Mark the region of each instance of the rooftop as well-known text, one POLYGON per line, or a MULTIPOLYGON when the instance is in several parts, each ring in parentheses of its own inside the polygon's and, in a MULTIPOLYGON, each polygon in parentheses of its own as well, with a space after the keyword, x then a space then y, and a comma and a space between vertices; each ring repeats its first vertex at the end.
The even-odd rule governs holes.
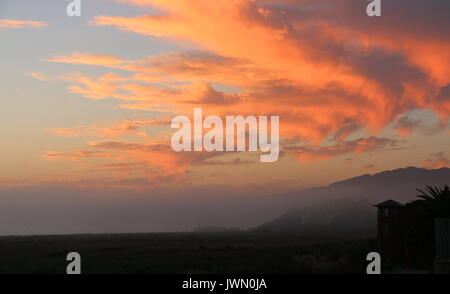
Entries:
POLYGON ((390 199, 390 200, 385 201, 375 205, 373 206, 377 207, 401 207, 404 205, 394 200, 390 199))

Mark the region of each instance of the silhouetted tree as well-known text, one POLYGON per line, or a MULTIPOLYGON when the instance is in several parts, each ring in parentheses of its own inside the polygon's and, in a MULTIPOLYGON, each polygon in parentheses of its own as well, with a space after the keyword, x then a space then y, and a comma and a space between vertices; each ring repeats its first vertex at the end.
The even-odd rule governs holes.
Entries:
POLYGON ((436 218, 450 218, 450 189, 446 184, 443 189, 438 187, 426 186, 426 191, 421 190, 417 189, 421 194, 417 197, 421 198, 410 203, 415 206, 416 206, 420 214, 420 220, 424 221, 428 220, 432 220, 436 218))
POLYGON ((418 199, 408 203, 410 214, 408 229, 410 238, 416 254, 420 252, 419 257, 418 255, 421 264, 432 259, 434 254, 433 240, 434 236, 434 219, 439 218, 450 218, 450 189, 446 184, 443 189, 439 187, 426 186, 426 190, 417 189, 421 194, 417 195, 418 199))

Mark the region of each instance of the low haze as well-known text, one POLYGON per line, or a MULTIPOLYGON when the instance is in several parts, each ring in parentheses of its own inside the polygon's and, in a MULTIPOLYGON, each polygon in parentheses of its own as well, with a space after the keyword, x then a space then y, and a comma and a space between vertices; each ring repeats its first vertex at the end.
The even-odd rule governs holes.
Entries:
POLYGON ((448 185, 450 158, 449 124, 450 106, 450 2, 446 0, 406 0, 384 1, 382 18, 366 16, 367 1, 295 0, 197 0, 82 0, 82 16, 70 18, 66 13, 67 0, 1 0, 0 5, 1 66, 0 81, 1 113, 0 178, 0 235, 190 231, 200 227, 254 229, 293 211, 315 211, 337 201, 356 201, 369 210, 376 203, 390 198, 405 202, 416 197, 416 189, 428 184, 448 185), (260 152, 176 152, 171 149, 171 119, 178 115, 192 116, 198 106, 207 115, 280 116, 280 159, 272 163, 260 162, 260 152))

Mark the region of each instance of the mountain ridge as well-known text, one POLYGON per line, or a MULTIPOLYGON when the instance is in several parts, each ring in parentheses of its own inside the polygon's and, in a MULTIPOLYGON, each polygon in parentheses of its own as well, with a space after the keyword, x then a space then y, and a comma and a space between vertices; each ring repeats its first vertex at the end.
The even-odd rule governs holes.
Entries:
POLYGON ((283 196, 291 203, 290 209, 280 216, 255 228, 256 231, 269 232, 281 232, 328 235, 333 234, 346 235, 353 234, 374 235, 376 226, 376 211, 373 206, 380 202, 390 199, 405 203, 414 199, 418 193, 416 189, 427 185, 442 186, 450 183, 450 168, 426 169, 415 167, 406 167, 392 170, 388 170, 373 174, 366 174, 336 182, 326 186, 291 192, 283 196))

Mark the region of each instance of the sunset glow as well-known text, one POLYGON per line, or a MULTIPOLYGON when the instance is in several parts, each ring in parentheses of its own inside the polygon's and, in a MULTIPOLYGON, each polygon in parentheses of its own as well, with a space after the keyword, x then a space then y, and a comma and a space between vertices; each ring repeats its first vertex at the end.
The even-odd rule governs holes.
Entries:
POLYGON ((287 0, 108 0, 84 1, 82 17, 67 17, 64 4, 49 1, 3 1, 0 5, 0 33, 2 37, 2 77, 0 81, 2 105, 0 186, 5 187, 66 187, 176 192, 183 189, 221 187, 268 193, 325 185, 350 177, 410 166, 430 168, 448 167, 450 96, 450 27, 447 1, 394 1, 384 6, 385 12, 379 19, 366 16, 365 1, 287 0), (260 163, 258 152, 173 152, 170 140, 175 130, 170 128, 172 118, 182 114, 192 118, 194 108, 202 108, 205 116, 280 116, 280 158, 274 163, 260 163))

